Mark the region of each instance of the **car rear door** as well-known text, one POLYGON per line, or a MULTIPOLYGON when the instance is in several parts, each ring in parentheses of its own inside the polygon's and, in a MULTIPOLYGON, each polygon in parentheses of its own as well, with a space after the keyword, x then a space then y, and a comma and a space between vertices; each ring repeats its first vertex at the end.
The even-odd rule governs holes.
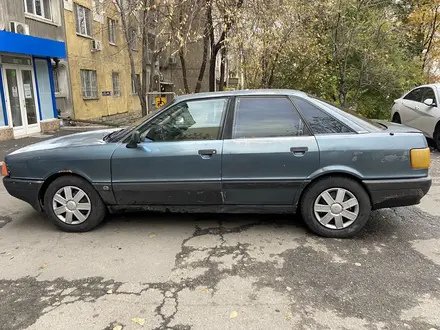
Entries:
POLYGON ((112 167, 112 184, 117 203, 121 205, 203 205, 222 204, 221 191, 221 153, 222 149, 221 130, 228 103, 228 98, 213 98, 181 102, 165 110, 151 119, 138 129, 143 140, 136 148, 127 148, 125 144, 120 145, 113 154, 111 163, 112 167))
POLYGON ((224 139, 222 162, 222 188, 224 203, 230 205, 292 205, 299 190, 309 175, 318 169, 319 163, 319 152, 316 140, 309 132, 289 98, 285 96, 241 96, 235 98, 233 118, 230 119, 230 134, 224 139))

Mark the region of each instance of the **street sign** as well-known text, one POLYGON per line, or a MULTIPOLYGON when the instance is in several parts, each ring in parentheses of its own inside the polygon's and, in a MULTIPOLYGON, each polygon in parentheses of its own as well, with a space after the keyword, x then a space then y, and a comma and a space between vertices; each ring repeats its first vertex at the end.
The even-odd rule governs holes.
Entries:
POLYGON ((156 108, 159 108, 165 105, 166 103, 166 97, 156 97, 155 100, 155 104, 156 108))

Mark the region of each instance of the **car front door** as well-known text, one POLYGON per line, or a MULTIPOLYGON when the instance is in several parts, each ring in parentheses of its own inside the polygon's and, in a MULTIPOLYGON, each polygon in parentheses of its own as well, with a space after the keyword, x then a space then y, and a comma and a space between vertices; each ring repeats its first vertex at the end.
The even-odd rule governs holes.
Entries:
POLYGON ((419 112, 421 104, 422 94, 422 88, 416 88, 410 92, 403 98, 402 102, 402 106, 399 112, 401 117, 401 122, 406 125, 417 128, 415 125, 416 121, 420 114, 419 112))
POLYGON ((202 205, 222 204, 221 191, 221 154, 223 142, 220 137, 223 120, 228 104, 228 98, 206 99, 180 102, 163 111, 138 128, 141 135, 141 142, 134 148, 127 148, 126 144, 119 145, 112 157, 112 184, 116 200, 119 205, 202 205))
POLYGON ((438 120, 436 119, 440 117, 440 112, 438 107, 437 98, 434 91, 432 87, 423 87, 422 90, 422 97, 421 102, 419 106, 418 111, 419 116, 414 120, 414 127, 424 132, 429 138, 433 138, 433 134, 438 120), (431 100, 434 102, 430 105, 424 104, 426 100, 431 100))
POLYGON ((309 175, 319 168, 319 152, 316 140, 309 133, 289 98, 283 96, 277 97, 242 96, 235 99, 233 119, 229 138, 225 135, 222 160, 222 188, 225 205, 292 205, 299 189, 309 175))

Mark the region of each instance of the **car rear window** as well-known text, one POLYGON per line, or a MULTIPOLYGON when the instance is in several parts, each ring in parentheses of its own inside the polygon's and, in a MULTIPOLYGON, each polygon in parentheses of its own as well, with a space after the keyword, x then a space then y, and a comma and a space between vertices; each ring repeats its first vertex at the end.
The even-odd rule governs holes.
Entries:
POLYGON ((240 97, 237 101, 233 135, 234 138, 252 138, 275 137, 280 137, 309 135, 300 116, 289 99, 285 97, 260 97, 240 97))
POLYGON ((367 118, 356 112, 351 110, 339 107, 329 102, 315 97, 310 98, 320 105, 328 108, 333 111, 340 113, 348 119, 361 126, 368 130, 376 131, 383 130, 387 129, 387 127, 372 120, 367 118))
POLYGON ((309 102, 303 99, 299 98, 295 98, 295 102, 304 118, 308 123, 314 134, 330 134, 351 133, 354 131, 339 121, 323 111, 318 108, 309 102))

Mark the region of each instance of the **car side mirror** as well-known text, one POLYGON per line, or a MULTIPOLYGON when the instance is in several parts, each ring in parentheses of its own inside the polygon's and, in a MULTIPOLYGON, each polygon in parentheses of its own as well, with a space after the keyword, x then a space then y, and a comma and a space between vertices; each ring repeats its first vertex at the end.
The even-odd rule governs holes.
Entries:
POLYGON ((428 106, 436 106, 436 105, 433 99, 432 98, 428 98, 424 100, 424 104, 428 106))
POLYGON ((133 132, 131 138, 129 142, 126 146, 128 148, 137 148, 138 144, 141 142, 140 132, 136 130, 136 131, 133 132))

